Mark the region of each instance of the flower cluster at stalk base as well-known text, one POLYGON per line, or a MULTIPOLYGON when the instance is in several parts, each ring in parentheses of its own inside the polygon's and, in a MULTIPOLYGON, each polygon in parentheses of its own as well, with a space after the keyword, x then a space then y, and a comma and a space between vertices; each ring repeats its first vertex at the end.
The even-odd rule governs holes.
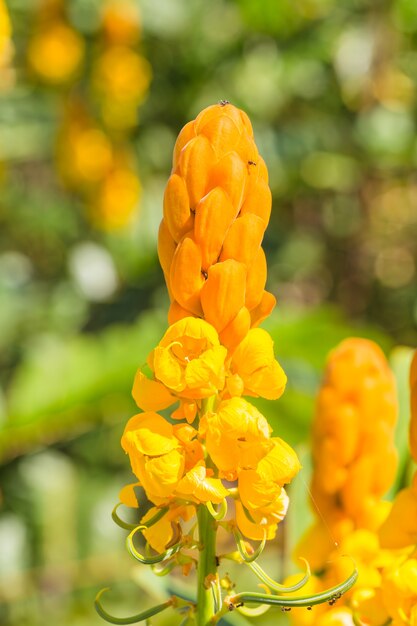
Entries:
MULTIPOLYGON (((340 558, 341 554, 350 555, 358 567, 358 580, 355 586, 336 607, 320 606, 310 613, 296 610, 292 618, 297 626, 350 626, 358 624, 366 626, 412 626, 417 624, 417 474, 414 474, 411 486, 399 491, 392 503, 375 499, 376 491, 370 493, 374 501, 374 516, 355 516, 356 509, 345 511, 344 524, 331 525, 327 530, 322 523, 317 522, 308 532, 295 551, 308 557, 317 573, 309 582, 311 591, 318 592, 344 577, 350 566, 348 560, 340 558), (339 546, 332 546, 330 532, 337 532, 339 546)), ((386 373, 386 366, 381 359, 379 369, 380 374, 379 383, 369 374, 371 363, 376 364, 375 358, 379 351, 374 347, 374 356, 368 355, 368 367, 363 368, 364 362, 361 346, 355 340, 350 340, 350 346, 343 346, 330 357, 329 368, 335 365, 331 361, 345 352, 347 347, 351 348, 350 376, 345 377, 349 382, 352 399, 362 396, 365 401, 358 416, 363 423, 371 415, 365 410, 372 407, 374 438, 377 443, 392 437, 392 421, 394 410, 392 403, 392 386, 386 384, 392 377, 386 373), (387 422, 391 424, 391 435, 387 429, 387 422), (375 402, 379 408, 377 412, 375 402)), ((417 354, 415 352, 410 373, 411 409, 410 438, 411 455, 415 461, 417 452, 415 438, 417 418, 417 354)), ((386 467, 391 477, 385 484, 385 490, 390 487, 394 477, 391 444, 379 449, 378 468, 386 467)), ((368 487, 376 477, 371 464, 362 464, 362 482, 368 487)), ((365 434, 361 436, 358 445, 357 462, 370 453, 365 434)), ((343 413, 335 407, 333 414, 333 431, 344 428, 343 413)), ((334 459, 327 451, 322 453, 321 464, 316 463, 313 484, 317 479, 316 472, 334 459)), ((319 397, 315 428, 321 428, 316 422, 325 421, 327 413, 320 411, 324 401, 319 397)), ((357 489, 356 494, 360 509, 367 499, 363 490, 357 489)), ((332 524, 332 516, 325 520, 332 524)), ((367 421, 365 430, 372 425, 367 421)), ((383 496, 382 486, 379 495, 383 496)))
POLYGON ((182 319, 170 326, 158 345, 149 356, 148 364, 152 374, 150 379, 139 369, 134 382, 133 395, 139 407, 145 411, 129 419, 122 440, 122 446, 130 458, 132 469, 149 500, 157 506, 178 507, 179 503, 194 505, 207 503, 220 504, 230 493, 223 481, 236 484, 236 524, 242 533, 252 539, 271 539, 287 510, 288 500, 284 487, 301 468, 296 454, 283 440, 271 436, 271 430, 265 417, 240 395, 249 387, 251 395, 263 395, 263 390, 268 388, 268 395, 278 397, 285 387, 285 376, 273 355, 272 341, 266 331, 253 329, 232 357, 228 357, 227 349, 220 344, 216 330, 206 321, 191 317, 182 319), (177 423, 171 423, 156 412, 170 406, 174 409, 170 415, 177 423), (246 358, 248 354, 255 354, 250 367, 246 358), (238 395, 230 395, 231 388, 238 389, 238 395))
POLYGON ((272 310, 275 304, 275 297, 265 290, 267 271, 266 260, 261 244, 271 211, 271 194, 268 184, 268 172, 254 142, 252 126, 246 114, 226 101, 205 109, 192 121, 185 125, 178 137, 174 150, 173 169, 165 190, 164 205, 164 217, 160 226, 158 252, 171 300, 169 315, 170 324, 188 316, 204 317, 218 331, 222 344, 230 348, 236 347, 251 328, 257 326, 272 310))

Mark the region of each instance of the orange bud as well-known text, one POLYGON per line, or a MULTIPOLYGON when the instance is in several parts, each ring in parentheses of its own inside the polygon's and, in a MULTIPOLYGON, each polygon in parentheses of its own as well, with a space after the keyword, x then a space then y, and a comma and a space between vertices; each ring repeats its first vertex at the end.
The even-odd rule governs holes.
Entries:
POLYGON ((228 259, 234 259, 243 263, 249 268, 253 262, 254 258, 260 247, 265 229, 265 225, 263 220, 257 216, 250 213, 247 214, 235 220, 229 230, 224 242, 222 252, 220 256, 221 261, 228 259))
POLYGON ((239 311, 235 318, 227 325, 219 335, 221 343, 230 350, 232 350, 242 341, 249 331, 251 322, 250 314, 246 306, 244 306, 239 311))
POLYGON ((170 325, 171 325, 180 320, 186 317, 195 317, 195 315, 186 309, 183 308, 179 303, 174 300, 171 304, 168 313, 168 321, 170 325))
POLYGON ((193 120, 184 125, 178 136, 174 147, 173 158, 173 171, 176 169, 180 156, 182 150, 189 141, 195 137, 194 120, 193 120))
MULTIPOLYGON (((272 205, 272 194, 266 181, 260 177, 254 183, 250 182, 250 184, 247 195, 241 209, 241 214, 242 216, 249 212, 262 218, 265 224, 264 229, 269 221, 272 205)), ((248 181, 252 181, 250 177, 248 181)))
POLYGON ((184 180, 175 173, 169 179, 165 190, 163 208, 164 219, 173 239, 177 242, 188 232, 193 229, 194 217, 190 210, 189 200, 186 186, 184 180))
POLYGON ((248 268, 246 287, 246 305, 249 310, 255 309, 259 304, 263 296, 267 275, 267 266, 265 254, 262 248, 260 247, 255 256, 252 263, 248 268))
POLYGON ((225 115, 221 115, 208 121, 204 126, 200 127, 198 132, 207 137, 214 151, 217 158, 221 158, 230 151, 235 149, 241 138, 240 132, 233 120, 225 115))
POLYGON ((159 228, 158 237, 158 254, 160 262, 164 275, 168 290, 171 297, 170 282, 169 278, 170 274, 170 269, 176 248, 176 244, 170 233, 165 221, 162 220, 159 228))
POLYGON ((248 175, 246 166, 236 152, 229 152, 216 163, 212 169, 208 181, 208 189, 219 186, 223 188, 228 195, 235 209, 237 214, 241 207, 244 197, 248 175))
POLYGON ((200 247, 202 255, 202 268, 206 270, 213 264, 218 261, 227 232, 231 225, 235 217, 235 211, 229 198, 221 187, 217 187, 212 190, 200 201, 196 207, 195 224, 195 239, 200 247))
POLYGON ((183 307, 190 310, 197 315, 201 315, 200 291, 204 283, 204 279, 201 270, 201 251, 194 239, 192 234, 188 234, 182 240, 177 247, 172 262, 170 274, 170 281, 172 292, 176 301, 183 307))
MULTIPOLYGON (((215 160, 213 149, 205 136, 200 135, 190 140, 182 150, 180 156, 177 171, 184 179, 189 194, 190 208, 194 209, 196 205, 205 194, 208 187, 208 181, 212 165, 215 160)), ((211 185, 212 187, 218 185, 211 185)))
POLYGON ((264 291, 260 302, 251 312, 252 327, 257 327, 265 318, 269 316, 276 304, 276 300, 274 296, 270 292, 264 291))
POLYGON ((208 272, 208 277, 201 291, 201 302, 205 319, 215 327, 220 332, 235 318, 240 309, 244 306, 245 300, 246 267, 241 263, 231 259, 211 266, 208 272))
POLYGON ((200 133, 202 128, 211 121, 217 119, 221 116, 226 116, 232 120, 238 128, 239 132, 243 132, 246 128, 247 124, 249 123, 250 130, 252 133, 252 128, 249 119, 244 112, 229 103, 224 105, 220 104, 217 104, 209 106, 199 113, 195 121, 195 129, 196 133, 200 133))

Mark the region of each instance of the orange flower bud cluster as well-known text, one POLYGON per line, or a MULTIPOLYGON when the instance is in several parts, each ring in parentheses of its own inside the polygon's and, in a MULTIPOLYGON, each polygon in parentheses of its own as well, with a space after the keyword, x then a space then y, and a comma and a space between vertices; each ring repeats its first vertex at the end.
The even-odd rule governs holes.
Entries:
POLYGON ((172 173, 165 188, 163 219, 160 226, 158 252, 171 300, 171 305, 168 318, 171 323, 188 316, 203 317, 219 332, 221 344, 233 349, 245 336, 250 328, 256 326, 269 315, 275 305, 275 297, 265 290, 267 271, 265 255, 261 245, 271 212, 271 194, 268 184, 267 169, 254 141, 252 126, 246 114, 226 101, 205 109, 182 129, 175 144, 172 173))
POLYGON ((351 338, 342 342, 329 356, 322 386, 319 393, 315 419, 313 425, 313 449, 314 471, 312 486, 313 497, 326 518, 334 527, 350 521, 354 527, 374 529, 380 522, 378 511, 381 498, 391 485, 395 475, 397 464, 397 454, 394 444, 394 433, 398 410, 394 377, 380 348, 370 340, 351 338))

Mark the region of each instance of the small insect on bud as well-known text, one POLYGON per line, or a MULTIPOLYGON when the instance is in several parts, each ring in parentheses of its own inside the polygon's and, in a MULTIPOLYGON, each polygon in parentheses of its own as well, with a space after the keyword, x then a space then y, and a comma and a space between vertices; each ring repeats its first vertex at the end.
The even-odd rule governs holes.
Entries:
POLYGON ((225 105, 229 104, 231 103, 227 100, 223 99, 221 100, 220 100, 219 104, 222 106, 227 106, 225 105))
POLYGON ((312 610, 312 606, 307 606, 307 610, 310 611, 312 610))

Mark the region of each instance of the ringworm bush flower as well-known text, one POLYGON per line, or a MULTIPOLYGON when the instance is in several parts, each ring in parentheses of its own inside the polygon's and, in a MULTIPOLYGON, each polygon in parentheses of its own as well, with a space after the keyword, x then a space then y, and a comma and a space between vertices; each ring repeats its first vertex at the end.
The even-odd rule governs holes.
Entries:
MULTIPOLYGON (((244 601, 289 607, 293 601, 285 595, 271 594, 269 587, 284 594, 307 583, 310 570, 289 589, 272 580, 255 562, 268 540, 273 539, 288 509, 289 499, 285 489, 301 468, 296 452, 281 438, 274 436, 266 418, 243 396, 277 399, 283 393, 287 377, 275 358, 271 336, 257 326, 272 310, 276 299, 265 290, 266 264, 261 245, 272 204, 266 167, 254 143, 251 125, 245 114, 226 102, 208 108, 182 129, 174 149, 173 169, 165 191, 163 218, 159 233, 159 255, 171 299, 168 329, 135 376, 132 393, 141 412, 128 420, 121 442, 138 482, 121 490, 120 503, 140 509, 135 489, 140 486, 154 506, 133 527, 122 520, 114 509, 112 518, 131 532, 127 540, 128 551, 139 561, 153 566, 162 563, 156 573, 165 574, 178 565, 186 575, 197 566, 197 603, 185 602, 188 618, 199 626, 213 626, 226 612, 235 608, 243 612, 244 601), (217 569, 222 559, 230 558, 250 565, 268 592, 233 594, 233 585, 223 579, 224 599, 217 569), (219 525, 232 534, 238 551, 217 555, 216 534, 219 525), (141 554, 133 541, 140 532, 147 543, 147 554, 141 554), (197 518, 198 540, 194 535, 193 517, 197 518), (171 414, 169 419, 157 412, 166 409, 171 414), (261 541, 255 549, 248 540, 261 541)), ((330 589, 296 600, 304 605, 321 602, 349 588, 357 577, 355 572, 330 589)), ((167 607, 167 603, 131 619, 144 619, 167 607)), ((97 609, 101 615, 114 623, 115 619, 107 614, 97 599, 97 609)))

